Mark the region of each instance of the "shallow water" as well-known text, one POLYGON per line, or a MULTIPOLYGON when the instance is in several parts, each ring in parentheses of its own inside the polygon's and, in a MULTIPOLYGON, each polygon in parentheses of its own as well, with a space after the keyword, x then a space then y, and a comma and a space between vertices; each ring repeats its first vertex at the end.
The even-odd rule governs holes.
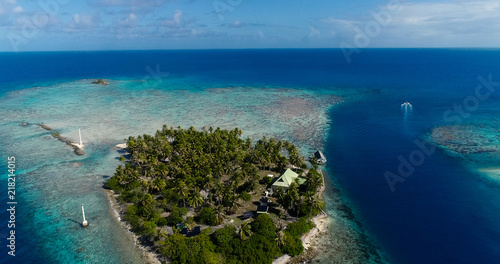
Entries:
POLYGON ((0 133, 5 135, 2 152, 16 157, 18 170, 19 202, 22 206, 19 210, 20 218, 31 220, 23 226, 24 235, 33 232, 40 255, 25 256, 27 260, 34 260, 48 263, 141 263, 140 253, 134 246, 126 232, 118 223, 111 210, 102 186, 118 165, 118 153, 114 147, 130 135, 153 132, 164 124, 187 127, 218 126, 224 128, 240 127, 246 137, 259 138, 264 136, 290 140, 298 144, 302 153, 310 155, 315 149, 323 147, 323 138, 328 130, 328 109, 341 100, 333 94, 319 94, 311 91, 274 88, 231 87, 225 88, 190 90, 164 82, 165 88, 140 85, 141 81, 112 80, 109 86, 92 85, 90 79, 71 82, 7 93, 1 102, 3 115, 0 133), (81 157, 74 154, 71 148, 51 136, 51 132, 58 132, 76 142, 79 128, 81 129, 86 155, 81 157), (90 224, 88 228, 80 228, 81 216, 80 206, 83 202, 85 206, 87 219, 90 224), (54 130, 45 131, 36 123, 43 123, 54 130), (26 126, 20 126, 24 122, 30 123, 26 126))

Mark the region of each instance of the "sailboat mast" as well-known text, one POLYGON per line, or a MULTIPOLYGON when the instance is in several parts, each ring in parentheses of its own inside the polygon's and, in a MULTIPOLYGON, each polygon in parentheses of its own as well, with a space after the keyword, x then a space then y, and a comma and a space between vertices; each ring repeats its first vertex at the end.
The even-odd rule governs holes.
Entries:
POLYGON ((89 224, 88 223, 85 218, 84 207, 82 203, 82 211, 83 219, 82 226, 85 227, 89 224))

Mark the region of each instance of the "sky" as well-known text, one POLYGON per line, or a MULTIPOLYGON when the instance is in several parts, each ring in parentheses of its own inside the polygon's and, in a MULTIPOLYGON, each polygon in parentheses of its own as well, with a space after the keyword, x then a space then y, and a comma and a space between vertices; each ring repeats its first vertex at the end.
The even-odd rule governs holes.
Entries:
POLYGON ((500 47, 500 0, 489 1, 461 0, 410 1, 396 0, 360 0, 356 1, 338 0, 317 0, 311 1, 297 0, 125 0, 0 0, 0 52, 71 50, 136 50, 159 49, 226 49, 249 48, 342 48, 346 49, 392 47, 500 47))

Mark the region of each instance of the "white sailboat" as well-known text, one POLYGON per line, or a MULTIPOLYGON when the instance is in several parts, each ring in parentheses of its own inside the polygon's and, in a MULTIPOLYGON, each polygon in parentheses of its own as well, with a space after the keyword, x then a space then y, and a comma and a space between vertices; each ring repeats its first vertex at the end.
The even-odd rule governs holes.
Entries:
POLYGON ((79 128, 79 143, 73 143, 71 144, 81 149, 83 149, 84 145, 82 141, 81 132, 79 128))
POLYGON ((85 216, 83 203, 82 206, 82 211, 83 219, 82 226, 84 227, 88 226, 88 221, 87 223, 85 216))

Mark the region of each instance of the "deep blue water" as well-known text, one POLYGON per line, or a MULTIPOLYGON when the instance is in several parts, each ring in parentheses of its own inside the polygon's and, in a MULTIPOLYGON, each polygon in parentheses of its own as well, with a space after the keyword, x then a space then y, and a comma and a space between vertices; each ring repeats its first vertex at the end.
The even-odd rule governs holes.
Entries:
MULTIPOLYGON (((384 176, 385 171, 397 172, 399 154, 406 158, 418 147, 412 142, 416 139, 423 140, 431 128, 448 124, 442 114, 474 93, 474 89, 480 84, 477 77, 491 74, 494 81, 500 81, 500 50, 436 49, 371 49, 352 56, 352 63, 348 64, 340 50, 225 50, 169 51, 79 52, 29 53, 0 53, 0 93, 15 90, 87 78, 142 78, 148 74, 147 66, 155 70, 157 65, 172 78, 196 77, 197 82, 191 84, 193 89, 218 85, 231 86, 276 86, 302 89, 329 90, 334 89, 347 94, 367 94, 358 100, 347 102, 331 110, 332 128, 328 137, 326 152, 334 179, 343 191, 361 223, 391 263, 498 263, 500 250, 500 185, 465 169, 461 160, 451 158, 438 149, 426 159, 405 182, 395 185, 395 192, 391 192, 384 176), (414 114, 406 119, 402 118, 400 104, 408 100, 413 104, 414 114)), ((20 225, 16 263, 36 263, 52 252, 42 252, 37 245, 43 235, 28 225, 20 225)), ((500 99, 497 91, 464 121, 471 123, 480 118, 494 119, 500 110, 500 99)), ((3 240, 8 214, 2 210, 0 222, 3 240)), ((0 262, 11 263, 2 240, 0 262)), ((29 223, 28 213, 20 212, 19 221, 29 223)), ((5 206, 6 198, 4 194, 0 198, 1 209, 5 206)), ((7 154, 1 152, 3 168, 7 154)), ((6 181, 2 181, 2 189, 6 191, 6 181)))

